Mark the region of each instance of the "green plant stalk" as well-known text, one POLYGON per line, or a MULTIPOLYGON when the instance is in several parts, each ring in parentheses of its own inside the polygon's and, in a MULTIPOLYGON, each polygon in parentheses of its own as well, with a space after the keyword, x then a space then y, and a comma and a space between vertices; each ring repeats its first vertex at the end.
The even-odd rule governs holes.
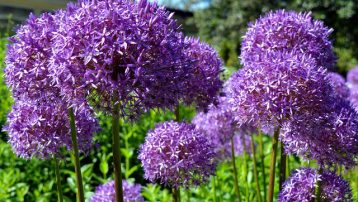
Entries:
POLYGON ((191 195, 190 190, 188 190, 186 191, 187 195, 187 202, 190 202, 191 195))
MULTIPOLYGON (((321 202, 321 193, 322 189, 321 185, 321 181, 320 179, 317 183, 316 192, 315 196, 316 194, 315 202, 321 202)), ((322 168, 323 167, 319 166, 318 173, 320 175, 322 175, 322 168)))
POLYGON ((217 202, 216 189, 215 176, 212 178, 212 181, 213 191, 214 197, 213 198, 214 202, 217 202))
POLYGON ((180 121, 180 110, 179 103, 175 109, 175 121, 178 122, 180 121))
POLYGON ((244 171, 245 187, 245 201, 248 202, 249 202, 249 191, 248 178, 247 180, 248 176, 248 169, 247 154, 247 150, 246 145, 243 140, 242 143, 243 141, 243 149, 244 147, 243 154, 243 158, 244 162, 243 160, 244 171))
POLYGON ((70 125, 71 129, 72 151, 73 150, 72 156, 73 160, 75 163, 76 183, 77 187, 77 201, 82 202, 84 202, 84 193, 82 176, 81 171, 79 156, 79 153, 77 141, 77 132, 75 122, 75 118, 74 113, 72 108, 69 108, 70 125))
POLYGON ((120 149, 119 122, 119 105, 118 92, 114 92, 116 93, 113 93, 113 98, 112 102, 113 106, 112 117, 112 147, 114 166, 115 191, 116 195, 116 202, 122 202, 124 201, 123 196, 122 179, 121 166, 121 153, 120 149))
POLYGON ((235 192, 239 202, 241 201, 240 190, 239 191, 238 181, 237 168, 236 170, 235 154, 234 145, 233 136, 231 139, 231 149, 232 163, 234 175, 234 184, 235 192))
POLYGON ((61 179, 60 172, 59 163, 57 159, 55 158, 54 157, 55 169, 56 181, 57 185, 58 201, 59 202, 63 202, 63 196, 61 183, 61 179))
POLYGON ((256 158, 256 154, 254 140, 253 135, 251 135, 251 138, 250 145, 253 157, 253 165, 254 175, 256 183, 257 198, 258 202, 261 202, 262 201, 261 196, 260 185, 259 181, 257 168, 256 163, 257 163, 256 158))
POLYGON ((286 176, 289 176, 290 175, 291 167, 290 163, 289 156, 286 156, 286 176))
POLYGON ((266 186, 266 181, 265 164, 265 158, 263 144, 263 135, 260 129, 259 131, 259 139, 258 137, 259 143, 259 150, 261 161, 261 170, 263 178, 263 186, 264 196, 264 200, 266 200, 266 195, 267 191, 266 186))
POLYGON ((268 196, 267 201, 269 202, 273 202, 274 189, 275 177, 275 173, 276 161, 277 153, 278 139, 280 128, 275 128, 275 129, 272 141, 271 162, 270 160, 270 176, 269 181, 268 196))
POLYGON ((279 184, 279 189, 281 190, 286 177, 286 157, 287 157, 284 151, 284 146, 282 142, 281 144, 281 150, 280 167, 279 184))
POLYGON ((180 188, 173 188, 172 192, 173 190, 173 202, 180 202, 180 188))

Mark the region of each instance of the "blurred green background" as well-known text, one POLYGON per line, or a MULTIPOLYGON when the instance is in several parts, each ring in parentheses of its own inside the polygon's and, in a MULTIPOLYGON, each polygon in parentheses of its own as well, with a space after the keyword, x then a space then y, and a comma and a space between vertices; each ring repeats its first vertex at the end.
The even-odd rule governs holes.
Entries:
MULTIPOLYGON (((315 18, 323 20, 327 26, 334 28, 332 39, 338 59, 337 66, 337 71, 343 75, 358 63, 358 25, 358 3, 354 0, 266 0, 171 0, 164 0, 159 2, 175 13, 179 23, 183 24, 184 31, 189 35, 199 36, 202 40, 208 42, 216 48, 225 62, 226 69, 224 79, 240 67, 238 58, 241 39, 246 30, 247 24, 269 10, 282 8, 299 11, 312 11, 315 18)), ((44 161, 36 159, 28 160, 18 158, 13 154, 5 133, 0 133, 0 202, 40 201, 57 201, 54 167, 53 161, 44 161)), ((143 194, 148 201, 161 201, 165 202, 171 200, 170 190, 166 187, 150 184, 142 178, 143 172, 137 159, 138 147, 143 142, 146 132, 157 123, 174 118, 173 112, 165 111, 151 111, 146 114, 135 124, 121 122, 121 144, 123 160, 122 169, 125 178, 144 185, 143 194)), ((96 145, 90 154, 86 157, 82 157, 81 162, 85 185, 86 196, 88 200, 97 186, 111 180, 112 172, 111 157, 111 119, 99 113, 102 130, 95 138, 96 145)), ((42 12, 63 7, 68 1, 34 0, 10 0, 0 2, 0 28, 1 32, 0 49, 0 58, 1 68, 4 69, 4 59, 6 52, 7 37, 13 34, 17 26, 25 20, 30 12, 38 14, 42 12)), ((223 162, 218 168, 216 177, 211 178, 209 182, 203 186, 186 191, 181 191, 182 201, 210 201, 234 201, 234 191, 232 170, 230 162, 223 162)), ((240 189, 245 201, 256 201, 255 185, 252 170, 252 159, 240 156, 237 161, 240 177, 240 189)), ((64 151, 64 156, 61 162, 62 182, 66 201, 75 201, 75 178, 73 165, 68 153, 64 151)), ((11 96, 4 83, 2 70, 0 76, 0 126, 2 127, 12 103, 11 96)), ((349 171, 341 171, 345 178, 350 181, 355 201, 358 201, 358 178, 357 169, 349 171)), ((302 162, 298 157, 289 157, 288 172, 301 166, 314 166, 314 162, 302 162)), ((182 106, 180 113, 184 121, 190 121, 195 114, 195 108, 182 106)), ((265 136, 264 141, 265 168, 268 176, 270 145, 270 139, 265 136)), ((259 161, 259 166, 263 163, 259 161)))

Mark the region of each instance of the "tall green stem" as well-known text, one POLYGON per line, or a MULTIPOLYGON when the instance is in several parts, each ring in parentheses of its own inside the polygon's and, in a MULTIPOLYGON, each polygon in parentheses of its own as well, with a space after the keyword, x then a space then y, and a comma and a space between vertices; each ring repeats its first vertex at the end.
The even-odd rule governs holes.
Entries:
POLYGON ((82 202, 84 202, 84 193, 82 177, 80 163, 79 157, 79 153, 77 141, 77 132, 75 122, 75 118, 74 113, 72 108, 69 108, 70 125, 71 129, 72 151, 73 150, 72 156, 73 160, 75 163, 76 183, 77 187, 77 201, 82 202))
MULTIPOLYGON (((321 185, 321 181, 320 179, 317 183, 316 194, 315 202, 321 202, 321 194, 322 190, 321 185)), ((318 173, 320 175, 322 175, 322 166, 319 166, 318 173)))
POLYGON ((175 189, 177 188, 173 188, 173 202, 180 202, 180 189, 179 188, 175 189))
POLYGON ((112 147, 114 166, 115 189, 116 197, 116 202, 123 202, 123 194, 122 183, 121 162, 120 144, 119 127, 119 105, 118 92, 114 92, 116 93, 113 93, 113 100, 112 123, 112 147))
POLYGON ((280 165, 280 169, 279 184, 279 188, 281 191, 281 189, 286 177, 286 155, 284 151, 284 146, 282 142, 281 145, 281 152, 280 165))
POLYGON ((257 161, 256 160, 256 154, 254 140, 253 136, 251 134, 251 141, 250 145, 253 157, 253 163, 254 175, 256 183, 257 198, 258 202, 261 202, 262 201, 261 197, 260 186, 258 177, 258 173, 256 165, 257 161))
POLYGON ((234 144, 233 137, 231 139, 231 149, 232 163, 234 174, 234 184, 235 192, 239 202, 241 201, 240 191, 239 189, 238 182, 238 178, 236 165, 235 156, 234 144))
POLYGON ((273 202, 274 189, 275 177, 275 172, 276 162, 277 152, 278 140, 280 128, 275 128, 275 129, 272 141, 271 162, 270 160, 270 175, 268 193, 268 202, 273 202))
POLYGON ((243 161, 244 171, 245 187, 245 201, 248 202, 249 202, 249 193, 248 176, 248 169, 247 154, 247 150, 245 142, 243 138, 244 137, 240 137, 242 138, 243 148, 244 148, 243 151, 243 161))
POLYGON ((58 201, 59 202, 63 202, 63 196, 62 192, 61 179, 60 172, 59 163, 57 159, 56 158, 52 159, 54 160, 55 166, 55 172, 57 185, 58 201))
POLYGON ((216 189, 215 176, 212 178, 212 181, 213 191, 214 197, 213 198, 214 202, 219 202, 217 200, 216 189))
POLYGON ((265 164, 265 158, 263 144, 263 135, 260 129, 259 132, 259 150, 261 161, 261 170, 263 178, 263 184, 264 196, 264 200, 266 200, 266 194, 267 190, 266 185, 266 181, 265 164))
POLYGON ((180 121, 180 110, 179 103, 175 109, 175 121, 178 122, 180 121))

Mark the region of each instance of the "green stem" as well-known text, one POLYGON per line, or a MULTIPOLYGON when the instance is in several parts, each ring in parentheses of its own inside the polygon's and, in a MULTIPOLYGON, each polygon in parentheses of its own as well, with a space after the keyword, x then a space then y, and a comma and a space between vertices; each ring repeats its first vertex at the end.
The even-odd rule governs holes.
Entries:
POLYGON ((235 154, 234 145, 233 136, 231 139, 231 149, 232 163, 234 175, 234 184, 235 192, 239 202, 241 201, 241 199, 238 183, 238 177, 237 172, 235 158, 235 154))
POLYGON ((256 183, 256 188, 258 200, 258 202, 261 202, 262 201, 261 196, 260 185, 258 177, 258 173, 256 165, 257 161, 256 160, 256 153, 255 149, 254 140, 253 136, 251 134, 251 141, 250 145, 253 157, 253 163, 254 175, 256 183))
MULTIPOLYGON (((317 183, 316 193, 315 196, 316 194, 315 202, 321 202, 321 192, 322 190, 321 185, 321 181, 320 179, 317 183)), ((318 173, 320 175, 322 175, 322 166, 319 166, 318 173)))
POLYGON ((216 189, 215 176, 212 178, 212 181, 213 190, 214 198, 214 202, 217 202, 216 189))
POLYGON ((289 176, 290 175, 291 167, 290 163, 289 156, 286 156, 286 176, 289 176))
POLYGON ((187 202, 190 202, 190 199, 191 195, 190 190, 188 190, 186 191, 187 195, 187 202))
POLYGON ((264 200, 266 200, 266 195, 267 191, 266 186, 266 181, 265 164, 265 158, 263 144, 263 135, 260 129, 259 132, 259 150, 261 161, 261 170, 263 178, 263 184, 264 196, 264 200))
POLYGON ((275 177, 275 172, 276 162, 277 152, 278 138, 280 129, 279 127, 275 128, 275 129, 272 141, 271 162, 270 160, 270 176, 269 180, 268 197, 268 202, 273 202, 274 189, 275 177))
POLYGON ((174 187, 173 189, 173 202, 180 202, 180 188, 175 189, 174 187))
POLYGON ((115 184, 116 202, 123 202, 123 194, 122 183, 121 162, 120 144, 119 127, 119 105, 118 92, 113 93, 113 101, 112 122, 112 142, 113 140, 112 146, 113 158, 114 164, 115 184))
POLYGON ((72 157, 75 163, 76 182, 77 188, 77 201, 82 202, 84 202, 84 193, 82 177, 80 163, 79 157, 79 153, 77 141, 77 132, 75 122, 75 116, 72 108, 69 108, 70 125, 71 129, 72 149, 73 150, 72 157))
POLYGON ((63 202, 63 196, 62 192, 61 179, 60 172, 59 163, 57 159, 56 158, 52 159, 54 160, 55 166, 55 172, 57 185, 58 201, 59 202, 63 202))
POLYGON ((286 177, 286 155, 284 151, 284 146, 282 142, 281 144, 281 150, 280 167, 279 183, 279 187, 280 191, 281 189, 286 177))
POLYGON ((242 138, 243 148, 244 148, 243 152, 244 168, 244 172, 245 188, 245 201, 248 202, 249 200, 249 193, 248 178, 247 180, 248 176, 248 169, 247 154, 247 150, 245 142, 243 138, 244 137, 240 137, 242 138))

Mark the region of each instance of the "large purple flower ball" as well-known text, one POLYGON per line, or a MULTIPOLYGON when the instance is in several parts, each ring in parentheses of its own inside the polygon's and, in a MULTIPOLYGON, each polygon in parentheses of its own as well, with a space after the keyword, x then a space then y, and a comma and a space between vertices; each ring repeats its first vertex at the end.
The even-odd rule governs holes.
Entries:
POLYGON ((332 106, 327 108, 327 111, 323 113, 311 114, 302 115, 295 117, 284 126, 281 131, 280 139, 284 143, 285 151, 290 154, 295 154, 303 157, 307 159, 317 160, 319 164, 332 165, 337 163, 349 167, 351 167, 357 164, 356 158, 358 154, 358 114, 348 101, 343 99, 337 98, 332 106))
POLYGON ((72 97, 85 97, 97 108, 107 111, 111 109, 114 94, 118 94, 118 99, 123 117, 136 118, 143 112, 152 108, 174 108, 181 98, 180 81, 187 76, 191 67, 194 62, 184 54, 185 45, 184 38, 171 14, 164 7, 160 7, 155 3, 150 3, 145 0, 135 2, 128 0, 105 0, 103 1, 81 1, 76 4, 69 4, 59 27, 54 35, 53 52, 53 58, 50 65, 53 80, 61 89, 62 96, 71 101, 72 97))
MULTIPOLYGON (((108 183, 98 186, 93 196, 91 197, 90 202, 115 202, 115 182, 113 181, 108 182, 108 183)), ((125 180, 122 181, 122 182, 124 198, 124 202, 144 202, 144 199, 141 194, 141 185, 139 184, 132 184, 125 180)))
POLYGON ((349 183, 345 181, 342 177, 338 176, 334 173, 329 171, 324 171, 321 175, 317 171, 310 168, 301 168, 295 170, 283 185, 283 187, 279 195, 278 202, 309 202, 313 200, 317 196, 315 195, 318 182, 322 183, 321 184, 321 201, 340 202, 352 202, 352 195, 349 183))
POLYGON ((347 81, 350 86, 358 85, 358 66, 357 66, 353 68, 348 72, 347 77, 347 81))
POLYGON ((324 26, 323 21, 314 20, 311 15, 311 13, 298 13, 290 11, 280 10, 272 11, 260 18, 255 22, 249 25, 248 30, 243 38, 241 54, 240 56, 241 62, 244 66, 251 62, 257 62, 264 61, 267 57, 266 53, 294 51, 309 55, 316 60, 317 64, 331 70, 335 65, 336 58, 333 52, 333 48, 328 36, 334 31, 324 26))
MULTIPOLYGON (((60 149, 64 147, 70 150, 72 146, 69 120, 67 112, 67 108, 59 103, 44 103, 37 105, 28 101, 18 101, 13 107, 12 111, 9 113, 4 131, 8 133, 10 143, 15 153, 20 157, 27 158, 37 157, 42 159, 46 159, 55 156, 61 156, 60 149)), ((92 145, 93 134, 99 131, 98 121, 94 117, 93 112, 88 106, 83 110, 75 112, 75 117, 79 150, 84 153, 88 152, 92 145)))
POLYGON ((195 125, 170 121, 156 125, 155 129, 148 132, 145 142, 140 148, 139 156, 145 173, 145 178, 152 182, 159 181, 164 184, 175 188, 182 187, 188 188, 192 185, 199 185, 208 179, 208 177, 214 173, 216 166, 214 149, 204 134, 195 129, 195 125))
POLYGON ((255 63, 250 63, 245 67, 232 75, 225 85, 225 91, 236 121, 241 122, 248 122, 259 127, 268 126, 279 126, 292 117, 298 114, 302 114, 306 112, 313 113, 317 112, 325 105, 327 94, 333 90, 326 78, 326 69, 318 66, 312 57, 294 52, 284 52, 280 53, 276 52, 267 54, 267 60, 255 63))

